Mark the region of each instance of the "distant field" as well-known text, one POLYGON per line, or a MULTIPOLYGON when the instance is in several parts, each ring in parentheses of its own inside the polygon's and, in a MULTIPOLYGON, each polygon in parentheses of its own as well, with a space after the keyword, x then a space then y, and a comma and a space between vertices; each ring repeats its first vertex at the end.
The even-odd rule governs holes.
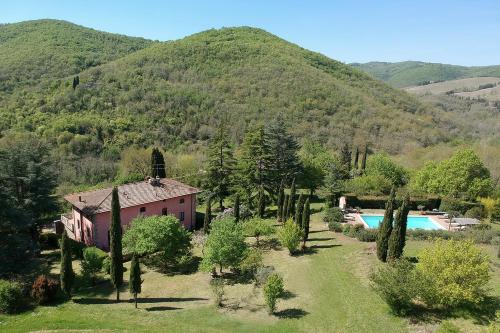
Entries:
POLYGON ((406 91, 420 95, 431 94, 444 94, 449 91, 460 91, 455 94, 457 95, 475 97, 486 95, 488 95, 490 90, 497 90, 496 94, 497 100, 500 96, 499 93, 500 91, 498 86, 494 88, 484 89, 477 91, 480 85, 489 84, 500 84, 500 78, 496 77, 473 77, 475 78, 470 78, 446 81, 420 86, 416 86, 405 88, 406 91))

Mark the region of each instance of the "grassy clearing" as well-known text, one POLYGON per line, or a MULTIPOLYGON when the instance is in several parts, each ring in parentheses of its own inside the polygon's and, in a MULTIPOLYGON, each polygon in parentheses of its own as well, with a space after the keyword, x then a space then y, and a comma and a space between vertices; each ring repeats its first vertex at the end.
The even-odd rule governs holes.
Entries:
MULTIPOLYGON (((104 283, 95 288, 78 291, 73 301, 56 305, 38 307, 34 311, 12 316, 0 316, 0 332, 21 332, 41 330, 89 330, 99 332, 119 331, 138 332, 222 332, 388 332, 433 332, 442 318, 435 316, 409 320, 391 315, 387 306, 369 287, 368 275, 377 264, 373 243, 363 243, 325 230, 324 224, 320 222, 320 214, 313 215, 310 250, 302 255, 290 257, 285 250, 266 250, 264 263, 274 266, 285 279, 286 298, 279 301, 276 316, 269 316, 266 311, 260 288, 256 288, 253 284, 233 282, 226 287, 225 308, 218 310, 212 303, 212 297, 209 286, 209 275, 199 272, 189 275, 168 276, 145 269, 143 289, 138 310, 134 309, 125 286, 121 304, 113 301, 114 295, 109 283, 104 283)), ((468 332, 480 332, 487 327, 488 320, 465 313, 453 315, 451 321, 468 332)), ((496 249, 485 245, 484 250, 493 257, 492 289, 495 296, 500 294, 500 261, 496 257, 496 249)), ((429 243, 410 241, 407 247, 407 255, 415 255, 429 243)))

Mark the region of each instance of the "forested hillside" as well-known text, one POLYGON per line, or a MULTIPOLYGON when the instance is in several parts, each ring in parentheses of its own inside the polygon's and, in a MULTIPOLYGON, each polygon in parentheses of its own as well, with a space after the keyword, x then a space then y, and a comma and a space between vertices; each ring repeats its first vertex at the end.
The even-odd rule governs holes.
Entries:
MULTIPOLYGON (((23 86, 5 94, 1 104, 1 116, 0 131, 12 128, 34 131, 60 144, 70 143, 74 140, 91 141, 102 147, 124 147, 132 144, 145 145, 157 144, 171 148, 203 141, 210 136, 215 125, 221 121, 229 123, 233 140, 239 143, 247 126, 253 122, 264 122, 282 112, 293 133, 300 138, 311 137, 331 147, 338 147, 346 141, 369 142, 390 152, 398 152, 406 144, 424 146, 445 140, 450 136, 439 129, 448 126, 432 108, 424 106, 408 94, 394 89, 349 66, 301 48, 259 29, 247 28, 229 28, 202 32, 174 42, 156 43, 146 48, 100 66, 95 66, 79 73, 79 86, 72 88, 73 75, 60 79, 48 79, 33 87, 23 86)), ((25 71, 56 77, 65 74, 75 74, 75 70, 61 71, 67 67, 65 61, 48 69, 44 65, 47 59, 42 57, 37 61, 29 60, 32 65, 39 67, 25 71)), ((22 31, 38 29, 39 22, 18 25, 22 31)), ((77 59, 83 51, 76 47, 71 55, 65 54, 63 59, 77 59)), ((13 55, 2 61, 8 63, 25 58, 13 55)), ((71 35, 73 30, 60 26, 60 34, 71 35)), ((95 151, 96 145, 91 144, 82 150, 95 151)), ((18 38, 30 40, 30 33, 18 38)), ((60 22, 50 22, 55 30, 60 22)), ((29 57, 37 57, 37 52, 32 52, 29 57)), ((82 36, 76 36, 70 40, 80 40, 82 36)), ((96 58, 94 64, 105 60, 96 58)), ((141 47, 146 42, 139 40, 141 47)))
POLYGON ((351 65, 368 73, 379 79, 384 81, 397 88, 420 85, 430 82, 435 82, 482 76, 487 76, 500 77, 500 66, 485 66, 469 67, 452 65, 435 63, 429 63, 413 61, 406 61, 393 63, 385 62, 353 63, 351 65))
POLYGON ((0 91, 11 90, 24 84, 35 84, 39 78, 58 78, 77 73, 85 69, 105 63, 150 45, 152 41, 120 35, 102 32, 76 25, 65 21, 49 20, 37 20, 11 24, 0 25, 0 91))

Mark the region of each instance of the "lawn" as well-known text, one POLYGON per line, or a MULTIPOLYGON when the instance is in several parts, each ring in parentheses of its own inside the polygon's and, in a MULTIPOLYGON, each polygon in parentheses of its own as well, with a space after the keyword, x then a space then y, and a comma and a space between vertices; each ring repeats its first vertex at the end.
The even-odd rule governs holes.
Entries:
MULTIPOLYGON (((145 269, 143 289, 138 310, 134 309, 125 286, 120 303, 115 303, 112 290, 107 282, 95 288, 79 291, 72 301, 50 306, 41 306, 32 311, 12 316, 0 316, 0 332, 16 332, 58 330, 109 332, 114 331, 143 332, 361 332, 432 332, 439 324, 439 317, 432 316, 411 320, 390 315, 388 306, 370 289, 368 278, 370 271, 378 264, 374 254, 374 243, 364 243, 326 230, 318 213, 313 216, 310 250, 302 255, 290 257, 285 250, 268 249, 265 253, 265 263, 274 266, 285 279, 286 299, 279 301, 276 316, 267 315, 260 288, 255 288, 253 284, 233 282, 226 287, 225 308, 219 309, 212 305, 208 274, 199 272, 193 274, 169 276, 145 269)), ((468 332, 480 332, 486 329, 489 319, 465 313, 454 314, 454 322, 468 332)), ((496 249, 489 246, 484 248, 493 258, 492 284, 493 294, 500 295, 500 260, 496 258, 496 249)), ((414 255, 429 243, 410 241, 407 247, 408 255, 414 255)))

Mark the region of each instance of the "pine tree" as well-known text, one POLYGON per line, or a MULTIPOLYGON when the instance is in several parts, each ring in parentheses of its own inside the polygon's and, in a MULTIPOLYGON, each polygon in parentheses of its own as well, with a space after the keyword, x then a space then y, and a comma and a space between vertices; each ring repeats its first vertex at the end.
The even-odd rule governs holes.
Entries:
POLYGON ((165 178, 166 176, 166 172, 165 168, 166 168, 163 154, 161 152, 158 148, 154 147, 152 151, 151 158, 151 176, 155 178, 158 176, 160 178, 165 178))
POLYGON ((79 84, 79 76, 75 76, 73 79, 73 83, 72 85, 74 91, 76 88, 79 84))
POLYGON ((342 166, 343 166, 347 173, 349 173, 351 169, 351 164, 352 154, 347 143, 345 143, 341 150, 341 154, 340 154, 342 166))
POLYGON ((207 198, 207 200, 205 214, 204 219, 203 232, 206 234, 208 234, 211 221, 211 200, 212 200, 211 196, 207 198))
POLYGON ((209 146, 207 174, 205 188, 210 191, 213 195, 219 199, 219 205, 222 212, 224 210, 223 201, 230 194, 233 181, 236 162, 233 155, 233 150, 228 138, 228 134, 226 129, 224 126, 220 126, 217 134, 212 139, 209 146))
POLYGON ((303 235, 304 235, 303 239, 304 245, 305 248, 305 244, 308 239, 310 223, 310 201, 309 197, 308 197, 305 202, 302 217, 302 223, 304 231, 303 235))
POLYGON ((137 308, 137 295, 142 292, 141 291, 141 287, 142 283, 141 277, 140 264, 138 257, 134 254, 131 261, 130 271, 129 284, 129 290, 131 294, 132 294, 134 298, 135 308, 137 308))
POLYGON ((393 218, 395 195, 395 190, 396 189, 392 188, 390 195, 385 207, 385 212, 384 217, 382 221, 379 226, 377 237, 377 256, 381 261, 386 262, 387 258, 388 247, 388 243, 392 230, 393 218))
POLYGON ((388 253, 387 257, 389 261, 390 260, 398 259, 402 256, 405 244, 407 224, 407 219, 410 207, 410 199, 408 193, 404 198, 402 203, 396 213, 394 223, 394 227, 392 230, 389 240, 388 249, 388 253))
POLYGON ((278 222, 282 222, 283 220, 283 211, 284 193, 283 182, 281 182, 280 187, 278 191, 277 206, 277 220, 278 222))
POLYGON ((289 206, 289 196, 288 194, 284 194, 283 204, 282 207, 282 211, 281 216, 282 214, 283 221, 287 221, 289 216, 288 210, 289 206))
POLYGON ((240 152, 240 157, 238 160, 238 184, 245 196, 243 199, 252 207, 253 201, 253 191, 258 188, 262 187, 269 192, 273 188, 271 183, 273 172, 273 164, 272 159, 273 153, 270 148, 267 134, 261 126, 248 131, 241 146, 240 152))
POLYGON ((235 195, 234 206, 234 213, 235 221, 238 222, 239 222, 240 218, 240 198, 239 194, 237 194, 235 195))
POLYGON ((71 291, 73 284, 75 275, 72 266, 72 255, 70 239, 64 230, 60 243, 61 258, 60 277, 60 286, 62 291, 69 297, 71 297, 71 291))
POLYGON ((305 202, 304 197, 302 194, 300 194, 297 203, 295 217, 295 223, 301 227, 301 229, 303 228, 302 221, 303 215, 302 217, 305 202))
POLYGON ((286 125, 282 113, 279 113, 265 128, 269 143, 270 148, 272 152, 272 173, 270 181, 273 189, 277 189, 282 179, 293 179, 301 170, 301 164, 298 156, 299 146, 296 140, 292 135, 288 133, 286 125))
POLYGON ((123 283, 123 265, 122 242, 122 232, 120 212, 120 206, 118 188, 114 187, 112 191, 111 212, 110 235, 110 256, 111 258, 110 275, 112 283, 116 290, 116 300, 119 301, 119 289, 123 283))
POLYGON ((294 178, 291 185, 289 198, 287 210, 287 218, 296 216, 295 215, 295 210, 296 200, 295 195, 296 197, 296 191, 295 178, 294 178))
POLYGON ((261 188, 260 187, 258 197, 259 195, 258 204, 258 215, 260 218, 264 218, 266 205, 266 196, 265 192, 263 188, 261 188))
POLYGON ((368 152, 368 145, 365 144, 364 152, 362 157, 361 168, 362 172, 364 172, 365 171, 367 158, 368 152))
POLYGON ((357 170, 358 170, 359 152, 359 150, 357 146, 356 148, 354 158, 354 169, 357 170))

